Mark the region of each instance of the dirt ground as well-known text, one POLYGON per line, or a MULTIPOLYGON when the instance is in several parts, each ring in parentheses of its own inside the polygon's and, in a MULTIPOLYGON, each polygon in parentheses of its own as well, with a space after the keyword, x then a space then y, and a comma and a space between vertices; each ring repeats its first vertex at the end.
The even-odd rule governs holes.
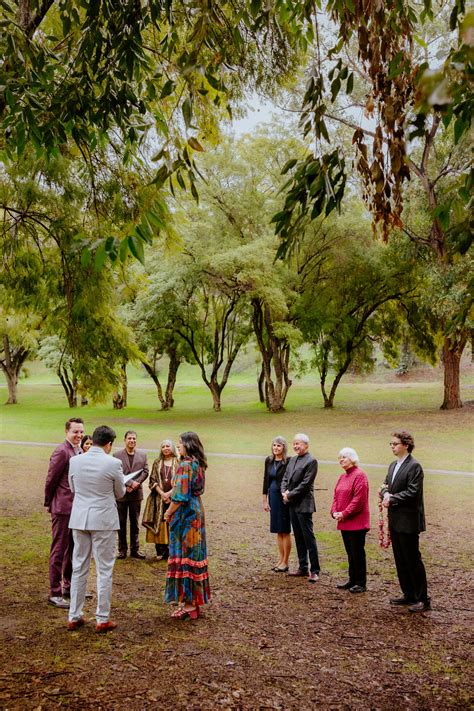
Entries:
MULTIPOLYGON (((153 546, 146 545, 147 560, 116 561, 113 595, 113 615, 120 627, 106 636, 94 632, 94 600, 90 601, 85 612, 91 623, 75 633, 66 631, 66 612, 47 606, 47 562, 51 528, 41 505, 46 462, 32 459, 4 457, 1 470, 2 512, 0 553, 2 569, 1 613, 2 662, 0 706, 3 710, 104 709, 308 709, 467 709, 473 706, 472 663, 469 646, 472 621, 472 583, 469 572, 469 535, 456 488, 467 482, 450 480, 443 491, 433 485, 426 494, 430 527, 422 542, 434 610, 418 616, 389 605, 389 597, 398 594, 391 551, 382 551, 377 544, 375 494, 371 495, 374 527, 368 541, 369 569, 368 593, 357 595, 335 589, 335 582, 345 579, 345 560, 342 544, 327 513, 335 475, 324 469, 318 479, 317 508, 315 520, 323 572, 317 585, 271 572, 276 547, 260 505, 261 475, 258 463, 211 462, 205 497, 213 601, 199 621, 172 621, 163 598, 166 565, 153 559, 153 546), (12 490, 13 477, 20 483, 12 490)), ((91 576, 88 587, 93 593, 95 581, 91 576)), ((379 481, 371 480, 372 493, 379 481)))

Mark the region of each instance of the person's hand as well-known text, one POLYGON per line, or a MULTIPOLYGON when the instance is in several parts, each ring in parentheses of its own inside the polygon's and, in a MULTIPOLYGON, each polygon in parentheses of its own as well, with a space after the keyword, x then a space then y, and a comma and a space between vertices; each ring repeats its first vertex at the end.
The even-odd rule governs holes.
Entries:
POLYGON ((126 491, 127 493, 131 493, 133 490, 134 489, 130 486, 132 485, 126 485, 126 491))
POLYGON ((386 509, 387 508, 390 506, 390 495, 387 491, 384 495, 383 500, 383 505, 386 509))
POLYGON ((169 523, 171 520, 172 516, 173 515, 168 512, 170 511, 167 511, 164 515, 164 520, 169 523))
POLYGON ((342 512, 336 512, 333 514, 333 518, 336 520, 342 520, 343 516, 342 512))
POLYGON ((130 484, 131 488, 132 491, 138 489, 140 487, 140 483, 132 480, 130 484))
POLYGON ((263 509, 265 512, 269 512, 270 511, 270 507, 268 503, 264 503, 266 504, 263 504, 263 509))
POLYGON ((289 499, 288 498, 288 490, 286 490, 282 495, 283 501, 286 503, 288 503, 289 499))

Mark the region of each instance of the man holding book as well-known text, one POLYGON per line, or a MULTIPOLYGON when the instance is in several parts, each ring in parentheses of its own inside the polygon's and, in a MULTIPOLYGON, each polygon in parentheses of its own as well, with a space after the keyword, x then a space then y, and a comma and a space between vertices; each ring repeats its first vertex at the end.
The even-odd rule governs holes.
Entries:
POLYGON ((141 505, 143 498, 143 489, 142 485, 149 475, 147 456, 144 450, 137 449, 137 433, 130 430, 125 433, 124 440, 125 447, 113 455, 122 462, 126 483, 126 495, 117 501, 120 526, 118 534, 118 559, 126 558, 128 549, 127 534, 127 520, 130 520, 130 554, 132 558, 144 559, 145 555, 139 551, 139 521, 141 505), (134 474, 131 479, 127 480, 127 475, 134 474))

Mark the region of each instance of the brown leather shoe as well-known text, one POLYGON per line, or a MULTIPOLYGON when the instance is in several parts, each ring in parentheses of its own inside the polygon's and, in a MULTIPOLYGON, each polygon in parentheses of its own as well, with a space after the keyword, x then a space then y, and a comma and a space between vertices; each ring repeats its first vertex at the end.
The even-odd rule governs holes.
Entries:
POLYGON ((96 626, 96 632, 107 632, 112 630, 116 628, 117 627, 117 623, 111 620, 108 621, 103 623, 98 623, 96 626))
POLYGON ((308 573, 307 569, 306 571, 299 568, 297 570, 289 572, 288 575, 292 577, 308 577, 308 573))
POLYGON ((80 619, 68 621, 67 626, 68 631, 74 631, 78 629, 86 624, 86 620, 82 617, 78 618, 80 619))

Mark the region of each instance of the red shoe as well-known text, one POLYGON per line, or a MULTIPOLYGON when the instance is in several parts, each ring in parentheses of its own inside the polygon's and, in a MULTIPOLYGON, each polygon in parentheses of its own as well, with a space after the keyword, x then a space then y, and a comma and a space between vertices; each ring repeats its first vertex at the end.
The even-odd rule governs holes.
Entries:
POLYGON ((182 608, 171 615, 172 618, 181 620, 188 619, 199 619, 199 607, 194 608, 196 609, 190 610, 186 610, 182 608))
POLYGON ((96 626, 96 632, 107 632, 112 630, 116 628, 117 627, 117 623, 113 621, 109 620, 109 621, 102 623, 98 623, 96 626))
POLYGON ((67 626, 68 631, 74 631, 78 629, 86 624, 86 622, 85 618, 81 616, 79 619, 75 620, 68 621, 67 626))

